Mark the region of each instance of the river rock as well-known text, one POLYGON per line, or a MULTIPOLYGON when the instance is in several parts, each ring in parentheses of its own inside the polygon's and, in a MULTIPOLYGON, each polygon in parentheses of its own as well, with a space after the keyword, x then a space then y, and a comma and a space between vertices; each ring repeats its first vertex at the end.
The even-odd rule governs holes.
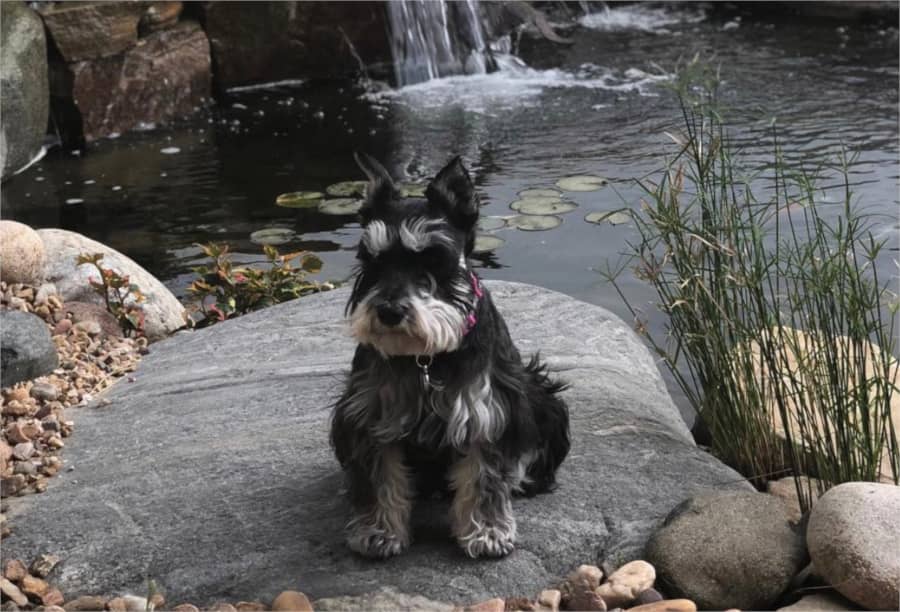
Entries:
POLYGON ((619 568, 610 575, 607 581, 597 588, 596 592, 604 601, 607 609, 619 607, 624 607, 637 599, 640 594, 653 586, 656 576, 654 567, 645 561, 637 560, 628 563, 619 568))
POLYGON ((552 370, 572 385, 563 394, 571 409, 572 450, 558 474, 559 487, 551 494, 513 500, 520 535, 516 550, 504 560, 468 559, 450 537, 447 499, 420 500, 413 514, 414 543, 407 553, 383 563, 364 559, 349 551, 343 539, 348 512, 342 474, 327 441, 331 406, 341 390, 355 349, 343 316, 347 288, 309 296, 159 342, 141 362, 132 382, 117 384, 103 394, 117 410, 79 410, 79 432, 66 443, 66 461, 78 469, 60 474, 36 504, 27 498, 11 500, 10 517, 17 534, 3 543, 5 556, 30 559, 48 550, 65 560, 54 572, 54 583, 71 597, 100 592, 142 592, 150 574, 172 602, 190 601, 202 608, 220 599, 270 601, 287 586, 297 585, 312 599, 371 593, 383 586, 442 602, 466 605, 500 595, 531 594, 543 586, 555 585, 588 555, 599 561, 638 557, 649 536, 670 509, 689 496, 722 489, 751 490, 740 476, 697 447, 667 392, 653 357, 629 325, 605 310, 548 290, 521 284, 487 282, 524 356, 540 350, 552 370))
POLYGON ((137 44, 138 31, 137 26, 144 9, 140 2, 88 2, 64 2, 43 4, 40 10, 43 21, 51 37, 63 60, 67 62, 74 62, 117 55, 137 44))
MULTIPOLYGON (((776 480, 767 482, 767 492, 772 495, 780 499, 785 505, 788 511, 788 515, 791 522, 796 523, 800 521, 803 514, 794 477, 786 477, 776 480)), ((818 479, 800 476, 800 486, 803 491, 805 496, 811 496, 811 503, 814 503, 818 496, 818 489, 822 484, 818 479)))
POLYGON ((16 311, 0 310, 0 369, 4 386, 10 386, 18 382, 33 379, 50 373, 57 367, 59 361, 57 351, 46 323, 39 317, 30 313, 16 311))
POLYGON ((117 55, 68 63, 52 62, 52 95, 67 112, 59 111, 57 118, 64 140, 72 145, 132 129, 141 125, 164 123, 193 112, 205 104, 211 96, 211 64, 208 41, 204 32, 196 22, 183 21, 171 28, 151 33, 136 45, 117 55))
POLYGON ((884 484, 860 482, 852 482, 835 486, 820 497, 810 514, 807 531, 807 541, 811 558, 817 572, 840 593, 849 599, 869 609, 876 610, 894 609, 900 601, 900 505, 900 487, 884 484))
POLYGON ((86 302, 103 305, 103 300, 89 284, 89 279, 97 276, 96 270, 91 266, 85 264, 78 266, 75 261, 80 254, 102 253, 104 257, 100 265, 129 277, 131 282, 137 285, 147 299, 141 304, 145 315, 145 332, 150 340, 157 340, 165 337, 185 325, 185 309, 173 294, 157 279, 131 259, 115 250, 77 233, 59 229, 43 229, 38 231, 48 254, 44 272, 45 278, 54 283, 65 301, 86 302))
POLYGON ((823 593, 814 593, 804 596, 793 604, 784 607, 778 608, 778 612, 802 612, 843 611, 857 610, 857 606, 836 593, 830 592, 823 593))
POLYGON ((205 28, 210 40, 218 84, 224 87, 299 78, 334 79, 357 75, 361 69, 357 56, 362 60, 371 77, 384 78, 392 74, 391 48, 385 7, 382 3, 369 1, 355 2, 351 12, 342 3, 289 1, 255 4, 216 1, 205 4, 205 28))
POLYGON ((659 586, 665 593, 693 600, 700 609, 768 609, 786 589, 806 561, 806 552, 802 535, 792 528, 785 508, 779 500, 766 494, 753 492, 729 493, 704 494, 693 498, 674 509, 663 525, 649 540, 645 557, 656 568, 659 586))
POLYGON ((450 612, 457 608, 453 605, 428 599, 419 595, 411 595, 399 592, 390 588, 383 588, 373 592, 357 596, 350 596, 323 598, 315 601, 313 608, 317 612, 393 612, 399 610, 404 610, 424 612, 450 612))
POLYGON ((0 87, 3 93, 0 97, 0 166, 4 180, 33 160, 40 152, 46 131, 49 106, 49 84, 48 80, 47 47, 43 25, 36 13, 22 2, 4 0, 0 5, 0 87))
POLYGON ((284 591, 277 596, 271 605, 274 612, 312 612, 313 609, 306 595, 297 591, 284 591))
POLYGON ((92 323, 96 326, 97 334, 103 337, 123 337, 123 331, 117 319, 107 310, 105 306, 95 303, 72 301, 66 301, 63 308, 63 312, 71 316, 71 321, 77 326, 87 323, 92 323))
POLYGON ((31 285, 39 285, 42 279, 45 256, 45 249, 40 237, 33 229, 26 225, 18 222, 6 220, 0 220, 0 280, 10 283, 21 283, 31 285))

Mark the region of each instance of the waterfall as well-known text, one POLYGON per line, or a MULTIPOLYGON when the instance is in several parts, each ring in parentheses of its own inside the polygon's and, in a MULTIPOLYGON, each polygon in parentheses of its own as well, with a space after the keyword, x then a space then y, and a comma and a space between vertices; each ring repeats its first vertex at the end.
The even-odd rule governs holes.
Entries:
POLYGON ((403 86, 455 74, 484 74, 493 66, 479 12, 479 0, 448 1, 444 0, 404 0, 386 2, 391 32, 392 53, 397 86, 403 86))

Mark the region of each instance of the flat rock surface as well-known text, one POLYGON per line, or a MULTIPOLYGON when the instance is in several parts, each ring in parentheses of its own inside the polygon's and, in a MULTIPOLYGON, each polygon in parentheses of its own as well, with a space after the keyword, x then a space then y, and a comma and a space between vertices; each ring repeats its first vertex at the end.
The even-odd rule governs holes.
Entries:
POLYGON ((440 601, 470 603, 498 595, 532 595, 555 583, 577 565, 610 559, 615 566, 640 552, 651 532, 679 502, 702 491, 749 488, 739 475, 696 447, 665 389, 653 358, 625 323, 605 310, 535 286, 497 282, 488 284, 524 355, 540 349, 552 368, 573 385, 564 395, 571 408, 573 447, 560 473, 557 492, 514 502, 520 534, 517 550, 505 560, 468 560, 451 540, 443 502, 420 503, 414 518, 414 544, 408 554, 383 562, 364 560, 347 551, 341 534, 347 513, 338 466, 326 441, 331 403, 339 393, 354 349, 342 320, 346 289, 311 296, 192 333, 184 332, 152 346, 131 383, 122 381, 106 394, 112 405, 70 412, 78 425, 62 457, 68 466, 43 495, 12 499, 9 517, 15 534, 3 543, 3 556, 30 560, 40 553, 54 553, 64 559, 51 576, 69 598, 85 593, 145 592, 147 576, 154 578, 173 604, 186 600, 201 606, 222 599, 270 599, 284 589, 302 590, 313 599, 368 593, 386 587, 440 601))

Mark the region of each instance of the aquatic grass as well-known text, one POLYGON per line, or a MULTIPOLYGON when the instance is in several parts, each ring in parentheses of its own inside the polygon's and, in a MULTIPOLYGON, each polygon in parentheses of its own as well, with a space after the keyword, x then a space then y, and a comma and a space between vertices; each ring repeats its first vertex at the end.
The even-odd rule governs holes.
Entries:
POLYGON ((671 136, 680 149, 657 178, 638 181, 645 194, 639 210, 631 212, 639 238, 629 243, 627 259, 605 272, 638 322, 638 326, 675 379, 711 436, 711 451, 760 487, 769 479, 793 474, 804 509, 813 492, 803 489, 801 474, 821 478, 824 487, 855 480, 899 482, 900 450, 890 410, 899 383, 895 333, 897 298, 874 265, 886 243, 873 237, 874 217, 856 209, 849 173, 856 159, 841 151, 834 163, 809 168, 788 166, 782 154, 774 121, 771 126, 773 156, 761 169, 747 173, 722 118, 716 98, 718 78, 716 73, 694 61, 676 81, 685 133, 671 136), (643 323, 616 280, 631 265, 637 278, 652 285, 666 319, 664 335, 654 334, 643 323), (823 178, 839 176, 840 203, 827 206, 818 202, 823 178))

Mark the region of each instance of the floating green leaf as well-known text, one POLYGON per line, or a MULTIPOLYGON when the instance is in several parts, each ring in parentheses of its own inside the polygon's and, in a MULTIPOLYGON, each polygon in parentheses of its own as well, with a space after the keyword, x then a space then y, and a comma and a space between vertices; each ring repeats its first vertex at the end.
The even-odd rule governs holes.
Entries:
POLYGON ((402 197, 425 197, 425 192, 427 188, 427 184, 413 183, 401 183, 399 187, 402 197))
POLYGON ((478 218, 478 229, 487 232, 498 230, 506 226, 506 219, 502 217, 492 216, 478 218))
POLYGON ((544 197, 561 198, 561 193, 555 189, 543 188, 531 188, 518 192, 519 198, 524 199, 539 197, 544 197))
POLYGON ((600 224, 606 222, 612 225, 618 225, 626 223, 631 220, 631 216, 627 212, 619 211, 607 211, 603 212, 592 212, 585 216, 585 221, 596 224, 600 224))
POLYGON ((253 243, 261 245, 267 245, 271 246, 284 244, 296 239, 297 235, 295 231, 288 228, 278 227, 266 228, 254 232, 250 235, 250 239, 253 243))
POLYGON ((576 175, 559 179, 555 185, 564 191, 585 192, 597 190, 607 185, 608 181, 604 178, 598 176, 588 175, 576 175))
POLYGON ((276 199, 276 205, 289 208, 312 208, 318 206, 319 202, 324 198, 324 193, 313 191, 301 191, 299 192, 292 192, 279 195, 276 199))
POLYGON ((473 253, 484 253, 493 251, 506 243, 503 239, 493 235, 487 234, 478 234, 476 237, 473 249, 473 253))
POLYGON ((358 213, 363 204, 363 200, 351 198, 335 198, 321 201, 318 206, 318 211, 324 214, 340 216, 343 215, 354 215, 358 213))
POLYGON ((520 199, 513 201, 510 205, 511 210, 519 211, 522 205, 528 203, 533 206, 536 205, 544 205, 561 201, 559 195, 554 196, 537 196, 520 199))
POLYGON ((526 199, 527 200, 520 200, 521 203, 518 210, 521 214, 530 215, 547 215, 562 214, 570 212, 576 209, 577 205, 571 201, 558 200, 546 202, 526 199))
POLYGON ((368 181, 344 181, 328 186, 325 191, 329 196, 342 197, 365 197, 368 181))
POLYGON ((530 231, 540 231, 552 229, 559 226, 562 222, 561 218, 557 216, 547 215, 517 215, 508 219, 508 225, 521 230, 530 231))

